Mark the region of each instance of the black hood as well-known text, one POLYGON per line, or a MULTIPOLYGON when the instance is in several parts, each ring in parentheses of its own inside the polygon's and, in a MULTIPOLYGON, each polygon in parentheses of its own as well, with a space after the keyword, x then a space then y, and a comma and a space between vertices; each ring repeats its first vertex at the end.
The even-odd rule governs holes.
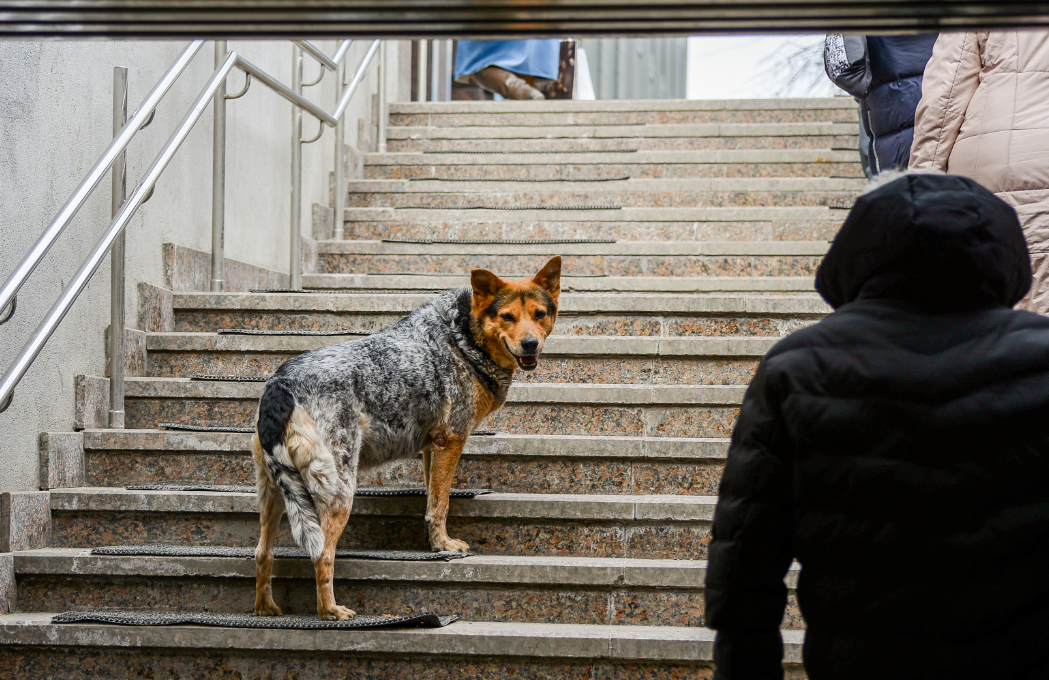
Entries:
POLYGON ((950 312, 1004 305, 1012 308, 1030 289, 1032 276, 1029 255, 1015 209, 972 180, 954 175, 907 175, 858 198, 817 272, 816 289, 834 309, 860 298, 896 299, 913 303, 930 311, 950 312))

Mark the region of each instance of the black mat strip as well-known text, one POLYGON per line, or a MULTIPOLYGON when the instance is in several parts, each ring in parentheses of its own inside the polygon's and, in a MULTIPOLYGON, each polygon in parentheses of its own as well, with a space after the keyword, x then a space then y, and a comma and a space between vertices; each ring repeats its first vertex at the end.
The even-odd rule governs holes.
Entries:
POLYGON ((348 630, 376 628, 441 628, 457 620, 459 616, 441 616, 434 614, 423 614, 411 616, 371 615, 359 615, 344 621, 324 621, 315 616, 301 616, 291 615, 271 617, 264 617, 247 614, 232 614, 185 612, 123 611, 100 610, 67 612, 53 616, 52 623, 60 624, 95 623, 129 626, 157 626, 190 625, 230 628, 271 629, 344 629, 348 630))
POLYGON ((833 209, 842 209, 851 210, 854 204, 836 203, 833 204, 827 204, 826 207, 833 209))
POLYGON ((180 431, 215 432, 253 433, 255 428, 249 427, 223 426, 209 426, 187 425, 172 423, 159 423, 158 428, 162 429, 180 431))
MULTIPOLYGON (((464 277, 466 273, 450 272, 428 272, 395 271, 364 275, 374 277, 385 276, 408 277, 408 276, 445 277, 464 277)), ((582 278, 597 278, 608 277, 609 275, 605 273, 590 274, 586 273, 581 274, 573 273, 563 277, 575 279, 582 278)), ((502 279, 530 278, 535 275, 532 273, 502 273, 501 271, 500 275, 502 279)))
POLYGON ((269 376, 225 376, 209 374, 195 374, 191 376, 191 380, 202 381, 244 382, 266 382, 269 376))
POLYGON ((615 177, 581 178, 580 177, 570 178, 495 178, 491 177, 479 178, 459 178, 437 177, 412 177, 409 181, 434 181, 457 182, 528 182, 532 183, 555 182, 570 182, 577 183, 600 182, 630 180, 631 176, 617 176, 615 177))
POLYGON ((622 205, 570 205, 566 206, 538 205, 477 205, 455 206, 415 205, 406 205, 404 206, 391 206, 392 208, 402 210, 411 209, 434 210, 501 210, 512 211, 535 210, 566 210, 570 211, 593 210, 617 210, 622 209, 622 205))
POLYGON ((616 243, 616 239, 417 239, 383 238, 381 242, 396 243, 425 244, 462 244, 491 245, 553 245, 576 244, 609 244, 616 243))
POLYGON ((367 331, 345 330, 322 331, 310 330, 280 330, 219 328, 216 332, 223 335, 248 335, 271 336, 344 336, 349 335, 364 336, 372 334, 367 331))
MULTIPOLYGON (((133 485, 125 486, 125 490, 140 491, 188 491, 226 493, 257 493, 257 487, 244 485, 216 485, 188 483, 184 484, 163 484, 133 485)), ((355 495, 359 497, 426 497, 426 490, 422 488, 357 488, 355 495)), ((490 489, 451 489, 449 493, 451 498, 473 498, 480 495, 487 495, 493 493, 490 489)))
MULTIPOLYGON (((610 127, 645 126, 649 124, 645 122, 605 123, 574 123, 562 124, 540 123, 504 123, 469 124, 465 123, 446 125, 436 125, 428 127, 441 128, 495 127, 550 127, 563 128, 610 127)), ((849 122, 858 122, 854 120, 849 122)))
MULTIPOLYGON (((147 556, 170 557, 221 557, 254 559, 255 551, 254 547, 214 546, 193 546, 158 544, 102 546, 91 549, 91 554, 102 556, 147 556)), ((452 551, 427 551, 336 549, 336 559, 358 559, 396 561, 448 561, 460 559, 472 555, 468 552, 464 553, 452 551)), ((274 557, 284 559, 307 559, 306 553, 299 548, 291 547, 275 547, 274 557)))
POLYGON ((497 150, 424 150, 423 154, 498 154, 502 155, 517 154, 567 154, 590 153, 634 153, 640 150, 635 148, 633 149, 579 149, 557 150, 519 150, 515 151, 497 150))

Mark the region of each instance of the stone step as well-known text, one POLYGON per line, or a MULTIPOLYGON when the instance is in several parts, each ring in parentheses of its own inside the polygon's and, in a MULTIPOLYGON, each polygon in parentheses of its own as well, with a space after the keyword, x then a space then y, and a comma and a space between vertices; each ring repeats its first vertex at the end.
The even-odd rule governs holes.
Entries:
POLYGON ((628 207, 643 208, 734 207, 827 207, 832 205, 851 206, 866 180, 823 178, 787 178, 745 179, 732 178, 652 179, 636 179, 591 183, 565 182, 502 182, 379 180, 361 180, 348 182, 347 208, 373 207, 389 207, 412 210, 483 210, 498 212, 539 209, 544 212, 568 212, 603 213, 628 207))
MULTIPOLYGON (((618 384, 748 384, 760 359, 779 338, 693 337, 678 338, 553 336, 547 340, 538 368, 531 372, 517 372, 516 382, 618 384)), ((356 336, 254 336, 199 333, 150 333, 146 339, 148 376, 165 378, 190 377, 196 375, 241 376, 269 376, 285 361, 304 352, 354 340, 356 336)))
POLYGON ((660 243, 620 242, 611 244, 497 245, 471 244, 420 244, 372 241, 324 241, 318 245, 317 272, 327 274, 391 274, 409 272, 423 274, 442 274, 452 272, 466 272, 476 268, 488 269, 506 278, 521 278, 537 271, 554 255, 562 255, 562 275, 595 276, 812 276, 830 245, 824 241, 804 242, 664 242, 660 243))
MULTIPOLYGON (((440 629, 367 630, 339 631, 228 629, 201 627, 135 627, 89 624, 52 624, 50 613, 19 613, 0 616, 0 671, 6 677, 83 677, 87 668, 95 677, 126 678, 188 677, 228 677, 289 679, 293 677, 462 678, 466 671, 480 678, 542 678, 550 680, 643 677, 649 680, 689 680, 711 676, 714 632, 702 627, 620 626, 459 621, 440 629)), ((803 680, 802 657, 803 631, 784 631, 785 669, 790 680, 803 680)))
POLYGON ((613 163, 603 154, 491 154, 391 153, 366 155, 363 166, 365 179, 439 180, 499 180, 545 182, 559 179, 582 182, 629 178, 744 178, 767 177, 863 177, 856 150, 801 149, 743 150, 644 151, 618 155, 613 163))
POLYGON ((640 137, 575 137, 565 136, 552 138, 523 136, 514 138, 469 138, 423 137, 412 139, 388 139, 388 151, 395 153, 453 154, 475 154, 498 155, 507 153, 544 154, 600 155, 608 162, 617 162, 628 155, 646 151, 672 151, 750 149, 754 150, 811 149, 830 151, 858 149, 859 141, 856 124, 838 126, 841 132, 831 133, 818 130, 800 131, 796 134, 768 135, 721 135, 672 137, 666 136, 640 137))
MULTIPOLYGON (((463 209, 442 208, 420 209, 389 207, 366 207, 346 208, 344 215, 344 236, 348 239, 558 239, 618 239, 628 241, 811 241, 833 239, 847 214, 848 207, 808 206, 740 207, 639 207, 625 206, 620 209, 587 210, 463 209)), ((829 206, 850 206, 851 202, 832 202, 829 206)))
MULTIPOLYGON (((706 561, 524 556, 473 556, 454 561, 414 562, 337 559, 334 572, 335 597, 339 603, 367 616, 394 612, 407 615, 434 611, 461 616, 465 621, 660 626, 703 626, 703 588, 706 572, 706 561)), ((255 593, 254 559, 248 558, 190 557, 111 557, 91 555, 90 549, 38 549, 14 554, 18 607, 21 612, 48 612, 95 608, 235 613, 251 610, 255 593)), ((274 563, 274 599, 284 614, 313 615, 316 599, 313 566, 307 559, 276 559, 274 563)), ((782 628, 803 628, 802 619, 792 597, 782 628)), ((798 573, 794 568, 787 580, 792 596, 798 573)))
POLYGON ((717 137, 721 138, 744 137, 769 137, 858 135, 855 122, 843 123, 819 122, 765 123, 692 123, 625 125, 534 125, 494 124, 443 126, 394 126, 387 129, 387 141, 400 140, 448 139, 454 140, 509 139, 565 139, 580 140, 603 139, 640 139, 717 137))
MULTIPOLYGON (((831 311, 817 295, 773 294, 690 295, 629 293, 564 294, 559 298, 560 309, 554 334, 580 336, 747 336, 778 337, 815 322, 831 311)), ((180 332, 212 332, 226 328, 335 331, 340 330, 375 331, 399 319, 433 298, 433 294, 283 293, 174 293, 173 298, 174 328, 180 332)))
MULTIPOLYGON (((814 292, 814 276, 619 276, 562 276, 560 283, 562 291, 571 293, 592 292, 650 292, 685 293, 763 292, 780 293, 814 292)), ((441 291, 469 284, 469 275, 456 274, 303 274, 303 287, 333 291, 345 290, 386 292, 441 291)))
MULTIPOLYGON (((544 434, 674 437, 724 437, 730 434, 746 386, 691 385, 537 384, 512 384, 506 404, 486 419, 480 428, 519 434, 544 434)), ((126 427, 136 429, 153 428, 162 423, 248 427, 254 426, 255 413, 263 388, 263 383, 243 383, 196 381, 180 378, 127 378, 126 383, 126 427)))
MULTIPOLYGON (((499 432, 493 436, 470 437, 457 467, 455 486, 462 488, 485 488, 500 492, 543 493, 552 489, 572 494, 716 495, 729 440, 722 438, 705 438, 511 435, 499 432)), ((249 434, 144 430, 88 430, 84 431, 85 483, 89 486, 110 487, 183 482, 252 486, 256 483, 249 434)), ((398 462, 359 474, 360 486, 422 487, 421 461, 417 458, 398 462)))
MULTIPOLYGON (((475 554, 593 557, 624 557, 654 559, 705 559, 716 497, 673 495, 593 495, 495 493, 470 499, 451 499, 448 526, 450 535, 465 541, 475 554)), ((260 532, 255 494, 237 493, 135 491, 120 489, 83 487, 50 491, 52 522, 51 547, 66 548, 124 544, 173 543, 186 545, 255 546, 260 532)), ((430 550, 424 516, 426 499, 421 497, 362 497, 355 499, 350 521, 339 543, 340 548, 404 550, 430 550)), ((277 545, 294 546, 285 516, 277 540, 277 545)))

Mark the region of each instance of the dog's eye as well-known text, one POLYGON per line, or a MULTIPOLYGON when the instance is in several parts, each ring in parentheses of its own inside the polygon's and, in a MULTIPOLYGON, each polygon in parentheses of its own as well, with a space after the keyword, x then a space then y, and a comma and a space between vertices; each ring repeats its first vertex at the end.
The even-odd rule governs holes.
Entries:
POLYGON ((509 313, 503 313, 505 314, 501 314, 501 318, 505 321, 513 323, 515 319, 513 315, 509 313))
POLYGON ((536 320, 540 320, 546 317, 547 313, 543 310, 537 310, 535 314, 535 318, 536 320))

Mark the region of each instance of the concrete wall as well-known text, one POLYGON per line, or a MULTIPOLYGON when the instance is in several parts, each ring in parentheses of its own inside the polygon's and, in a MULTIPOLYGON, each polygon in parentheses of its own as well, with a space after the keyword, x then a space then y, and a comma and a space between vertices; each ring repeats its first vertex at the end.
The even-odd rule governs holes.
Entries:
MULTIPOLYGON (((186 43, 157 41, 0 41, 0 188, 0 277, 6 279, 112 138, 112 68, 129 67, 129 111, 133 111, 186 43)), ((284 272, 289 271, 291 104, 256 82, 245 97, 228 102, 225 257, 284 272)), ((0 491, 37 489, 37 439, 40 432, 71 430, 73 421, 73 382, 75 374, 105 375, 104 330, 108 324, 109 266, 106 260, 17 389, 12 406, 0 416, 0 491)), ((137 282, 165 286, 161 244, 166 241, 210 252, 211 218, 212 113, 208 109, 158 183, 153 197, 137 214, 127 230, 127 325, 137 327, 137 282)), ((110 221, 110 179, 108 175, 19 294, 17 316, 0 329, 0 370, 6 369, 110 221)), ((213 72, 213 47, 208 43, 159 106, 154 123, 133 140, 128 151, 128 190, 132 189, 213 72)), ((311 203, 329 204, 329 177, 335 157, 334 131, 328 127, 319 141, 304 148, 302 220, 304 235, 310 235, 311 203)), ((231 41, 228 46, 282 81, 291 83, 292 44, 286 41, 231 41)), ((374 130, 373 102, 378 82, 374 63, 345 118, 347 144, 356 145, 361 131, 374 130)), ((403 100, 407 83, 402 83, 404 46, 392 43, 388 48, 390 101, 403 100)), ((305 95, 330 110, 334 108, 334 77, 329 72, 319 86, 308 88, 305 95)), ((368 47, 368 41, 357 41, 348 57, 351 74, 368 47)), ((315 80, 321 66, 306 56, 304 81, 315 80)), ((226 86, 231 93, 241 89, 244 75, 235 70, 226 86)), ((317 120, 304 115, 304 138, 316 134, 317 120)), ((333 40, 316 43, 330 55, 336 50, 333 40)))

